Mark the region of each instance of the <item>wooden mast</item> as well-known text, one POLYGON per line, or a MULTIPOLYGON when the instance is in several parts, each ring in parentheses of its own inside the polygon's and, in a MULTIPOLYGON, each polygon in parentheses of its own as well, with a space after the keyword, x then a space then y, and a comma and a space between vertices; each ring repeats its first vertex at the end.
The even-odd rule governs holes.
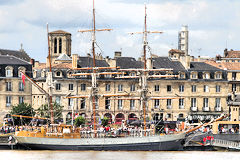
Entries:
POLYGON ((50 48, 49 41, 49 37, 48 22, 47 24, 47 28, 48 44, 48 52, 49 68, 48 79, 49 95, 49 99, 48 103, 49 102, 51 117, 51 124, 55 123, 54 122, 53 108, 52 101, 52 68, 51 61, 50 48))
POLYGON ((96 108, 96 92, 97 88, 96 83, 96 73, 95 66, 96 68, 95 57, 95 45, 96 37, 95 39, 96 28, 95 19, 95 15, 94 0, 93 1, 93 25, 92 40, 92 46, 93 62, 93 68, 92 83, 92 98, 93 114, 93 127, 95 134, 97 129, 96 126, 96 110, 95 112, 96 108))
POLYGON ((142 95, 143 111, 144 127, 144 132, 145 130, 144 134, 146 137, 146 108, 147 98, 146 96, 147 92, 146 71, 147 67, 146 66, 146 55, 147 39, 147 25, 146 21, 147 17, 146 10, 146 4, 145 6, 145 12, 144 27, 145 28, 144 33, 144 41, 143 48, 144 56, 143 54, 144 58, 144 74, 142 78, 143 78, 142 81, 143 82, 142 95))

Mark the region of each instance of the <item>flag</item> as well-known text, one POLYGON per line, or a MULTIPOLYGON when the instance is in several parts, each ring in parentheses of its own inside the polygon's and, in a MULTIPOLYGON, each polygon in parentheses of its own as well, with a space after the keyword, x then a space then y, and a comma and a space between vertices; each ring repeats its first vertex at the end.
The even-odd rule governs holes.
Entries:
POLYGON ((26 77, 21 71, 21 76, 23 83, 24 87, 25 85, 25 81, 26 77))

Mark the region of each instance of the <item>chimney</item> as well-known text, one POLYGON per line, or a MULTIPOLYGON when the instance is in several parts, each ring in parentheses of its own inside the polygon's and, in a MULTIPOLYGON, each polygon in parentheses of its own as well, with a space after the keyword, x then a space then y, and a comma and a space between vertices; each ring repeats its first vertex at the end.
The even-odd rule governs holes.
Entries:
POLYGON ((39 65, 39 61, 35 61, 34 67, 38 67, 39 65))
POLYGON ((30 62, 34 68, 35 62, 35 60, 34 59, 30 59, 30 62))
POLYGON ((78 54, 72 54, 72 68, 77 68, 77 66, 78 54))
POLYGON ((121 51, 115 51, 114 58, 119 57, 121 57, 121 53, 122 55, 121 51))

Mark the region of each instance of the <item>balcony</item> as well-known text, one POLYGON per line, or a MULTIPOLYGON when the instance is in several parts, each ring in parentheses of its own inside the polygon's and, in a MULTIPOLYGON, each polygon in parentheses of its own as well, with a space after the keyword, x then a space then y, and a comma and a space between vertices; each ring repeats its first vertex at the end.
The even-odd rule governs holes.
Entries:
POLYGON ((191 107, 191 111, 198 111, 197 107, 195 106, 196 107, 191 107))
POLYGON ((167 109, 172 109, 172 107, 173 106, 169 105, 168 104, 167 109))
POLYGON ((6 103, 6 106, 9 107, 11 106, 11 103, 6 103))
POLYGON ((202 107, 203 111, 210 111, 210 107, 203 107, 203 109, 202 107))
POLYGON ((184 105, 180 105, 179 108, 180 109, 184 109, 184 105))
POLYGON ((215 107, 215 111, 220 112, 222 111, 222 107, 215 107))

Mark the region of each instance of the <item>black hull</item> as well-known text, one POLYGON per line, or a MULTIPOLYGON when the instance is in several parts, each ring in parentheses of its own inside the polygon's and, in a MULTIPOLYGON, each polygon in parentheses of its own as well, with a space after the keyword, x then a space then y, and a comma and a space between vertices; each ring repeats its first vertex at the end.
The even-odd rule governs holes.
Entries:
POLYGON ((184 140, 182 139, 183 140, 171 141, 161 142, 149 143, 129 144, 124 144, 100 145, 54 145, 34 144, 22 144, 20 145, 26 148, 24 149, 41 150, 69 150, 84 151, 88 150, 101 151, 105 150, 106 151, 176 151, 183 150, 183 146, 184 140))

